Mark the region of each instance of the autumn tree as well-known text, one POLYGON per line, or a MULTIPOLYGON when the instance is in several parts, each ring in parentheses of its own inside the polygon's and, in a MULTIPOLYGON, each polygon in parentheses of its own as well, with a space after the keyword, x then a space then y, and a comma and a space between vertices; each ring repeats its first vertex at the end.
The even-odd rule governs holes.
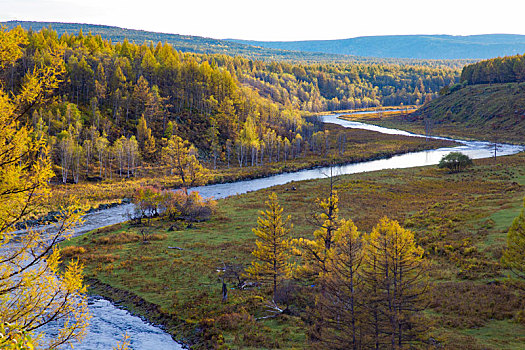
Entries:
POLYGON ((290 262, 289 241, 290 228, 287 225, 290 218, 283 218, 283 208, 279 205, 276 194, 273 191, 266 202, 267 210, 261 212, 261 216, 258 217, 258 227, 251 230, 257 237, 256 244, 256 248, 252 253, 256 259, 246 271, 248 276, 257 280, 268 282, 272 285, 274 300, 280 281, 290 275, 292 267, 290 262))
POLYGON ((502 259, 503 264, 510 269, 517 276, 525 280, 525 197, 524 199, 524 207, 521 211, 520 215, 514 219, 507 235, 507 247, 504 252, 502 259))
POLYGON ((137 139, 139 143, 142 155, 147 160, 153 160, 156 149, 155 146, 155 139, 150 128, 147 125, 146 119, 143 114, 139 121, 137 128, 137 139))
POLYGON ((313 233, 314 239, 309 239, 303 238, 294 241, 294 244, 299 248, 302 259, 302 264, 298 269, 298 273, 303 276, 316 279, 320 274, 328 272, 328 264, 333 251, 334 246, 337 240, 337 236, 335 233, 340 226, 339 211, 338 205, 339 201, 337 192, 333 187, 333 177, 330 177, 330 191, 328 197, 324 199, 316 199, 318 210, 312 214, 311 223, 318 228, 313 233))
POLYGON ((360 275, 363 261, 363 238, 351 220, 342 220, 341 225, 335 233, 338 237, 332 257, 329 262, 328 271, 321 274, 320 278, 325 288, 323 292, 316 295, 315 301, 318 312, 316 316, 321 318, 313 323, 319 326, 309 328, 310 338, 316 340, 312 345, 317 348, 340 349, 363 349, 363 342, 364 330, 362 326, 362 316, 366 310, 364 306, 367 297, 362 293, 362 279, 360 275))
POLYGON ((174 174, 181 178, 182 187, 185 188, 204 183, 206 181, 208 174, 208 170, 201 165, 197 158, 197 149, 188 141, 183 139, 177 135, 173 135, 168 141, 167 146, 162 149, 162 157, 166 165, 170 167, 173 175, 174 174))
MULTIPOLYGON (((60 254, 57 245, 79 220, 80 213, 66 210, 62 221, 58 223, 56 228, 45 233, 29 230, 14 240, 16 225, 22 223, 49 195, 48 183, 53 175, 48 155, 48 147, 44 139, 38 136, 26 121, 31 109, 45 100, 57 87, 64 69, 61 49, 57 48, 46 53, 46 64, 37 64, 26 72, 22 84, 14 92, 4 90, 4 83, 0 84, 0 293, 0 348, 10 348, 15 340, 38 346, 53 349, 72 340, 81 338, 85 331, 88 319, 86 297, 82 277, 82 268, 77 261, 66 265, 64 272, 59 271, 60 254), (42 327, 55 322, 59 330, 53 338, 46 340, 39 337, 42 327)), ((22 54, 22 46, 28 42, 25 34, 17 29, 8 32, 2 27, 0 34, 0 73, 4 73, 22 54)))
POLYGON ((370 346, 377 349, 386 345, 392 349, 401 349, 406 344, 417 339, 421 332, 421 324, 417 320, 415 316, 425 308, 429 290, 428 286, 427 265, 423 257, 423 249, 416 244, 413 233, 401 227, 398 222, 384 217, 374 228, 368 237, 365 246, 362 276, 364 285, 364 292, 367 297, 366 305, 368 309, 367 316, 368 333, 370 338, 370 346))

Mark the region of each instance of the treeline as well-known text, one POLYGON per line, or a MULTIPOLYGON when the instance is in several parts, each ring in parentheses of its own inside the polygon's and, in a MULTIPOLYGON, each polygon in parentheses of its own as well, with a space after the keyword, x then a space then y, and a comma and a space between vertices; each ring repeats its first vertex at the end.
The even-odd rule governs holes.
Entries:
POLYGON ((299 157, 308 148, 313 151, 321 148, 327 136, 319 134, 319 127, 300 118, 300 110, 317 111, 401 104, 418 104, 433 97, 443 87, 455 81, 458 71, 445 67, 367 64, 297 64, 259 61, 229 56, 182 53, 165 44, 144 43, 139 45, 126 41, 115 44, 98 36, 66 33, 60 36, 53 30, 46 29, 36 32, 16 28, 8 32, 2 31, 2 37, 24 36, 23 56, 13 65, 2 70, 8 90, 15 91, 28 70, 48 63, 53 53, 59 53, 65 72, 53 103, 33 109, 30 122, 36 131, 45 137, 52 150, 53 160, 63 182, 92 177, 103 178, 133 175, 140 161, 157 165, 161 163, 160 152, 174 134, 196 145, 199 158, 208 160, 214 167, 218 164, 245 166, 299 157))
POLYGON ((289 104, 301 110, 314 112, 382 106, 413 105, 423 104, 426 99, 435 98, 442 87, 458 82, 458 70, 442 66, 437 67, 420 65, 385 64, 292 64, 285 62, 266 62, 235 58, 236 64, 236 71, 239 81, 256 89, 261 95, 283 104, 289 104))
POLYGON ((456 59, 419 59, 380 57, 368 57, 343 54, 336 54, 324 53, 318 49, 314 52, 298 51, 291 51, 287 49, 274 49, 264 47, 258 43, 251 43, 247 45, 234 40, 224 40, 194 36, 154 32, 121 28, 112 26, 74 23, 48 22, 22 21, 8 21, 3 23, 9 28, 20 26, 27 30, 32 29, 37 31, 43 28, 52 28, 57 31, 60 36, 64 33, 75 34, 82 32, 100 36, 114 43, 121 43, 127 40, 139 43, 146 42, 165 42, 171 45, 178 51, 205 54, 222 54, 232 56, 240 56, 257 60, 270 61, 284 61, 298 63, 302 62, 313 63, 352 63, 383 64, 387 65, 396 64, 433 66, 461 67, 474 60, 456 59))
POLYGON ((461 82, 472 85, 473 84, 505 83, 514 82, 520 82, 525 81, 525 55, 518 55, 514 56, 499 57, 487 60, 481 61, 477 63, 468 65, 463 68, 461 75, 461 82))

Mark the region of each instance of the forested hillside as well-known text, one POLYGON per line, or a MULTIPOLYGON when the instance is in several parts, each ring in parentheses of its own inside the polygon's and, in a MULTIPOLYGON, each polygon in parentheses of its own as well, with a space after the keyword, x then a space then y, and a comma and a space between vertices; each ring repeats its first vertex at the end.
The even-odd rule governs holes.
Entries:
POLYGON ((501 83, 512 82, 521 82, 525 81, 525 55, 517 55, 515 56, 499 57, 483 61, 465 66, 462 71, 461 78, 461 83, 472 84, 501 83))
MULTIPOLYGON (((391 64, 404 64, 438 66, 446 66, 454 68, 460 67, 473 61, 468 59, 451 60, 431 59, 399 58, 412 56, 399 56, 371 51, 369 55, 361 56, 342 54, 327 53, 323 50, 309 50, 299 51, 291 46, 286 49, 275 49, 260 45, 254 46, 248 43, 186 35, 163 33, 129 29, 111 26, 77 23, 22 21, 10 21, 2 23, 10 29, 20 26, 26 30, 39 31, 44 28, 51 28, 61 35, 65 33, 72 34, 77 34, 81 32, 100 36, 115 43, 121 43, 125 40, 132 42, 141 43, 150 41, 154 43, 161 42, 171 44, 177 51, 210 54, 224 54, 232 56, 237 56, 266 61, 278 61, 318 63, 368 63, 391 64)), ((382 41, 382 45, 394 43, 394 47, 399 46, 399 42, 392 41, 390 37, 377 37, 377 41, 382 41)), ((360 46, 373 46, 377 44, 364 42, 360 46)), ((395 37, 399 40, 404 40, 407 38, 395 37)), ((491 56, 496 56, 502 52, 498 52, 491 56)), ((434 47, 433 54, 437 52, 434 47)))
POLYGON ((420 104, 433 98, 440 89, 456 81, 460 72, 452 68, 412 65, 356 64, 295 64, 284 62, 267 62, 238 57, 185 53, 175 50, 170 44, 152 43, 134 44, 126 40, 115 44, 97 35, 65 34, 59 37, 55 31, 47 29, 27 32, 19 28, 1 35, 23 36, 27 40, 22 58, 4 72, 10 87, 16 87, 26 71, 46 62, 54 51, 62 58, 65 72, 53 103, 33 109, 31 122, 36 130, 47 138, 53 151, 54 161, 61 169, 63 182, 96 175, 101 178, 113 176, 111 169, 118 168, 132 174, 140 158, 148 164, 160 163, 160 152, 171 135, 177 135, 197 146, 199 157, 230 164, 234 159, 240 164, 256 164, 265 157, 271 158, 275 148, 298 153, 306 146, 315 147, 318 128, 300 117, 300 112, 406 104, 420 104))
POLYGON ((427 120, 428 125, 434 132, 449 135, 457 135, 494 140, 517 142, 521 143, 525 142, 525 54, 507 57, 490 59, 470 65, 464 67, 461 76, 461 83, 446 87, 441 92, 442 96, 430 102, 411 115, 411 119, 415 121, 427 120))
POLYGON ((361 58, 341 55, 301 52, 294 52, 276 49, 270 49, 232 42, 224 40, 187 35, 172 34, 129 29, 111 26, 74 23, 46 22, 24 21, 9 21, 4 23, 10 29, 20 26, 26 30, 30 30, 39 31, 43 28, 47 28, 51 27, 60 35, 65 33, 72 34, 78 34, 79 32, 90 33, 94 35, 100 35, 105 39, 110 40, 114 43, 121 43, 125 40, 132 41, 139 43, 146 41, 169 43, 177 50, 184 52, 188 52, 210 54, 218 54, 239 55, 250 58, 271 60, 275 59, 280 60, 294 60, 301 61, 305 60, 320 61, 357 61, 361 58))

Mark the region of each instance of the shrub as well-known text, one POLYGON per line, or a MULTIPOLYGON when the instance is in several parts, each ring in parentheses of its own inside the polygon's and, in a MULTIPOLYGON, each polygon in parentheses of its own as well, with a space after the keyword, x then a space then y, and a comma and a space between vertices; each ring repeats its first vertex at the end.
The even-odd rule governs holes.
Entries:
POLYGON ((175 191, 170 191, 168 190, 163 192, 160 206, 163 213, 166 216, 171 220, 183 220, 193 222, 208 220, 215 210, 216 202, 210 199, 206 200, 202 198, 198 192, 187 193, 181 190, 175 191))
POLYGON ((72 257, 84 254, 86 251, 84 247, 74 246, 70 246, 63 248, 60 252, 62 257, 72 257))
POLYGON ((439 163, 439 168, 448 168, 452 172, 456 173, 461 171, 473 164, 472 159, 468 156, 459 152, 452 152, 444 156, 443 156, 439 163))

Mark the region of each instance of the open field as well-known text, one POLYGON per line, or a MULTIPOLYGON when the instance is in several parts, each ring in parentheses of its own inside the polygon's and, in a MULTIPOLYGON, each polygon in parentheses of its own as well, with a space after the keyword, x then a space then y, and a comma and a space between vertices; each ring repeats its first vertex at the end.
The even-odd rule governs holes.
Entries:
MULTIPOLYGON (((454 174, 432 167, 382 171, 338 177, 336 185, 340 198, 341 217, 353 219, 360 230, 369 231, 383 215, 399 220, 404 226, 415 231, 418 243, 425 248, 426 255, 432 262, 431 277, 434 287, 427 315, 431 328, 427 337, 450 349, 519 349, 525 340, 525 325, 516 321, 515 314, 525 308, 525 299, 520 286, 507 280, 508 273, 499 262, 505 242, 507 228, 520 209, 525 192, 525 153, 512 156, 475 161, 475 166, 466 172, 454 174)), ((250 262, 255 239, 251 231, 269 193, 276 191, 286 214, 291 214, 295 236, 309 237, 313 232, 306 217, 315 209, 313 201, 327 193, 328 179, 294 183, 220 200, 217 212, 211 221, 194 224, 190 227, 156 220, 148 227, 125 224, 98 230, 65 243, 65 256, 77 257, 85 263, 87 276, 117 289, 128 291, 124 296, 99 285, 95 291, 118 300, 132 301, 135 295, 141 301, 127 305, 165 324, 171 333, 186 340, 218 345, 224 342, 232 348, 306 348, 304 326, 300 311, 306 301, 296 300, 295 314, 257 321, 253 318, 264 315, 264 304, 268 291, 255 288, 246 290, 235 289, 234 279, 228 280, 229 294, 227 302, 221 303, 221 281, 218 271, 226 265, 241 268, 250 262), (149 244, 142 244, 142 232, 150 233, 149 244), (152 307, 161 317, 152 316, 152 307)))

